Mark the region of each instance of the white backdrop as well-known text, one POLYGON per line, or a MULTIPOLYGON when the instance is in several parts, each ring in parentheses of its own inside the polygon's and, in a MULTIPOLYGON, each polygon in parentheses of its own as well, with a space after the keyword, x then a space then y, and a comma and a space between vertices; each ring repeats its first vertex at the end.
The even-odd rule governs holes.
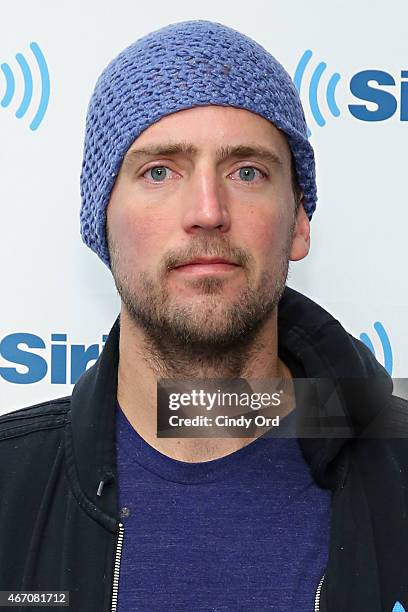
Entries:
POLYGON ((119 300, 109 271, 82 242, 79 233, 79 183, 86 107, 96 79, 108 62, 134 40, 167 24, 188 19, 216 20, 249 35, 274 54, 293 77, 306 51, 312 52, 299 85, 316 155, 319 202, 311 224, 312 249, 304 261, 291 263, 288 284, 318 302, 338 319, 350 333, 372 343, 372 349, 394 378, 408 376, 407 318, 408 304, 408 282, 405 268, 408 224, 406 179, 408 110, 408 79, 407 4, 406 0, 396 0, 385 8, 380 0, 292 2, 227 0, 198 3, 176 0, 145 5, 131 1, 25 1, 3 4, 0 25, 0 86, 1 238, 0 413, 72 392, 70 356, 80 369, 82 353, 88 348, 95 358, 119 310, 119 300), (354 116, 348 105, 366 106, 368 120, 354 116), (377 89, 370 103, 362 88, 365 83, 377 89), (334 99, 330 99, 331 76, 338 73, 334 99), (390 85, 373 83, 379 70, 390 85), (44 59, 37 60, 30 44, 35 42, 44 59), (318 76, 321 62, 327 63, 319 81, 318 76), (319 109, 326 123, 319 127, 319 109), (36 116, 39 127, 29 128, 36 116), (316 93, 318 108, 310 99, 316 93), (45 73, 49 73, 49 96, 45 73))

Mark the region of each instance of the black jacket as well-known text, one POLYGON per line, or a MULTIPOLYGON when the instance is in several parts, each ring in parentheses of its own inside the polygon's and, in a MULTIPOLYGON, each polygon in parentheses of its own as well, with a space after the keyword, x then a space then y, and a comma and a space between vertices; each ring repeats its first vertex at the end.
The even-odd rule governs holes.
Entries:
MULTIPOLYGON (((11 412, 0 417, 0 590, 70 591, 70 610, 77 612, 108 612, 115 609, 122 538, 127 536, 120 524, 118 508, 114 410, 117 386, 118 346, 120 323, 118 316, 97 363, 81 376, 70 396, 11 412)), ((408 610, 408 484, 407 401, 392 396, 392 380, 364 344, 347 333, 337 320, 310 299, 287 287, 278 308, 278 349, 282 360, 288 354, 302 365, 308 377, 344 378, 340 393, 344 422, 348 423, 353 436, 299 438, 300 447, 317 484, 333 491, 329 559, 321 589, 318 594, 320 612, 391 612, 397 600, 408 610), (360 385, 358 394, 347 380, 354 377, 381 382, 381 389, 372 394, 372 385, 360 385), (388 438, 373 439, 366 435, 375 422, 378 430, 391 432, 388 438)), ((327 416, 317 404, 313 422, 318 428, 327 416)))

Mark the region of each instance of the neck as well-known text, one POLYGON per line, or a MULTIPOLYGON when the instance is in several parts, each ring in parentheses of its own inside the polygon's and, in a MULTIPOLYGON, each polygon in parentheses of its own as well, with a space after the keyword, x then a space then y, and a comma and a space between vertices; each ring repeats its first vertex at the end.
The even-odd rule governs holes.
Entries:
MULTIPOLYGON (((157 383, 161 378, 180 379, 205 379, 209 378, 224 379, 238 378, 259 380, 274 379, 292 379, 291 372, 278 356, 277 327, 277 308, 272 316, 253 338, 242 340, 234 346, 215 351, 215 348, 176 346, 173 340, 170 347, 162 343, 158 348, 129 317, 126 309, 122 306, 120 321, 119 361, 118 376, 118 400, 122 410, 133 427, 138 431, 139 435, 155 449, 168 456, 182 461, 197 462, 212 460, 229 454, 248 444, 264 432, 259 429, 253 437, 227 438, 157 438, 157 383)), ((283 417, 295 408, 292 402, 282 404, 279 408, 279 416, 283 417)))

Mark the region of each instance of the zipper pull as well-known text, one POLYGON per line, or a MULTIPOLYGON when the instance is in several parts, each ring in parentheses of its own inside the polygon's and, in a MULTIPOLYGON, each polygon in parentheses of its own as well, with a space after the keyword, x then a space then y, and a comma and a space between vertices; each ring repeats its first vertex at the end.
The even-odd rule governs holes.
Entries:
POLYGON ((102 478, 99 483, 97 490, 97 496, 101 497, 105 484, 108 484, 114 480, 114 475, 112 471, 107 471, 103 474, 102 478))
POLYGON ((104 482, 105 481, 101 480, 98 487, 97 492, 97 496, 101 496, 104 484, 104 482))

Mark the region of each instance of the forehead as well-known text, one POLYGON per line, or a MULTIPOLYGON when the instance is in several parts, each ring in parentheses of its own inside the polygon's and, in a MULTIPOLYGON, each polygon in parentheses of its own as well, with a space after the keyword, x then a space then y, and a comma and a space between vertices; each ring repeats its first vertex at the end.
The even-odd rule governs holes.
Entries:
POLYGON ((273 153, 283 161, 290 160, 290 149, 285 135, 269 121, 263 117, 245 109, 212 105, 205 105, 182 110, 165 116, 145 129, 135 140, 128 149, 128 153, 149 146, 150 150, 155 144, 158 148, 165 142, 183 142, 188 145, 183 152, 192 156, 198 155, 201 150, 213 150, 219 159, 222 149, 246 145, 257 146, 261 149, 267 150, 273 153))

